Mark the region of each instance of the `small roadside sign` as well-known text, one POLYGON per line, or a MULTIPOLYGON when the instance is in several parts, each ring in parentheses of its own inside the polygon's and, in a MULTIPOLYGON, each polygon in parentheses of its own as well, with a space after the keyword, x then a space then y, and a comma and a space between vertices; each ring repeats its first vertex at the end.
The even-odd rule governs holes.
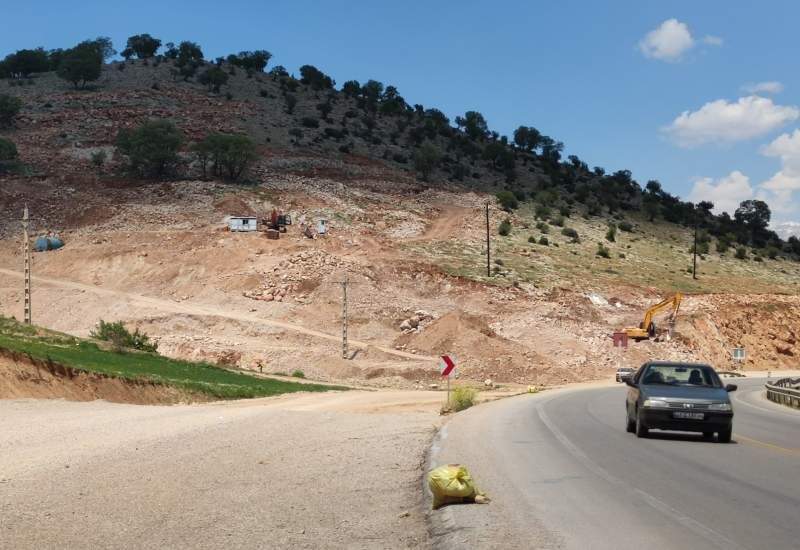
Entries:
POLYGON ((441 360, 439 364, 441 376, 444 377, 448 377, 452 374, 455 369, 456 365, 456 361, 455 356, 451 355, 442 355, 441 360))
POLYGON ((733 348, 732 352, 732 356, 734 361, 740 362, 744 361, 746 357, 746 353, 745 348, 741 347, 737 347, 739 348, 733 348))

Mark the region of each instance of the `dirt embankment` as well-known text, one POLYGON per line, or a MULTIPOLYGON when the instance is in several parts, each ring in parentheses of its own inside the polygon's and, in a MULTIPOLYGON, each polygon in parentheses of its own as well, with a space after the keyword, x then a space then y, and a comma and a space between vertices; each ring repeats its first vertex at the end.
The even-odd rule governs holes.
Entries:
POLYGON ((60 398, 72 401, 83 401, 102 400, 119 403, 146 404, 170 404, 203 401, 209 401, 205 396, 149 382, 137 382, 79 371, 57 363, 32 359, 24 355, 0 350, 0 399, 39 398, 60 398))
POLYGON ((796 368, 800 349, 797 322, 800 317, 800 298, 792 296, 759 295, 733 296, 729 295, 710 295, 695 298, 698 302, 697 312, 689 317, 679 328, 683 340, 707 361, 720 366, 732 365, 731 354, 733 348, 744 347, 746 358, 741 367, 747 369, 787 369, 796 368))

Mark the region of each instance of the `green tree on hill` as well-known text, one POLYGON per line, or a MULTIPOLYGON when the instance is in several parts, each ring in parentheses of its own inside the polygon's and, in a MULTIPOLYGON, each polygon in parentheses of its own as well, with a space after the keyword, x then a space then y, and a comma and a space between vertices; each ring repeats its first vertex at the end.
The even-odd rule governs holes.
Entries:
POLYGON ((103 55, 101 51, 101 47, 96 43, 86 41, 69 50, 65 51, 57 69, 57 75, 61 78, 73 84, 76 89, 80 87, 85 87, 88 82, 96 81, 100 76, 102 72, 103 55))
POLYGON ((467 111, 463 117, 458 116, 455 120, 456 124, 459 128, 462 128, 469 137, 474 140, 479 139, 484 139, 488 133, 488 126, 486 121, 482 114, 476 111, 467 111))
POLYGON ((166 120, 151 120, 132 130, 126 129, 120 131, 117 138, 117 147, 122 154, 128 157, 131 170, 142 176, 163 176, 173 171, 178 163, 178 152, 183 141, 183 136, 179 129, 171 122, 166 120))
POLYGON ((232 54, 227 57, 227 61, 232 64, 248 71, 259 72, 263 72, 272 56, 272 54, 265 50, 258 50, 254 51, 244 51, 240 52, 236 55, 232 54))
POLYGON ((26 78, 35 73, 45 72, 50 70, 50 63, 47 52, 42 48, 34 49, 22 49, 6 56, 0 65, 0 72, 9 77, 16 78, 26 78))
POLYGON ((141 34, 128 37, 126 47, 120 54, 127 60, 135 55, 139 59, 147 59, 153 57, 161 45, 161 40, 153 37, 148 34, 141 34))
POLYGON ((414 153, 414 163, 415 169, 421 174, 423 181, 428 181, 430 175, 439 163, 441 159, 441 154, 435 146, 429 143, 425 143, 414 153))
POLYGON ((311 65, 304 65, 300 68, 301 80, 302 84, 310 86, 313 90, 318 91, 329 89, 332 89, 335 83, 331 78, 315 67, 311 65))
POLYGON ((212 174, 234 181, 238 180, 257 157, 256 147, 254 141, 245 135, 215 133, 210 135, 193 147, 194 151, 200 164, 205 178, 208 164, 211 162, 212 174))
POLYGON ((198 81, 199 83, 207 86, 209 91, 213 90, 216 94, 220 92, 220 87, 228 83, 229 75, 220 67, 215 65, 206 70, 199 76, 198 81))
POLYGON ((199 45, 190 41, 182 41, 175 51, 175 65, 179 68, 179 72, 185 81, 194 76, 197 70, 204 62, 203 53, 199 45))
POLYGON ((519 126, 514 132, 513 139, 514 137, 514 143, 520 148, 526 151, 531 152, 537 149, 539 146, 541 138, 541 133, 534 127, 519 126))
POLYGON ((761 246, 765 237, 764 233, 769 224, 771 217, 771 213, 769 207, 764 201, 758 200, 747 200, 742 202, 735 212, 734 216, 734 220, 745 227, 749 230, 752 244, 761 246))
POLYGON ((357 97, 361 94, 361 88, 360 83, 356 80, 351 80, 344 83, 341 91, 347 96, 352 98, 357 97))

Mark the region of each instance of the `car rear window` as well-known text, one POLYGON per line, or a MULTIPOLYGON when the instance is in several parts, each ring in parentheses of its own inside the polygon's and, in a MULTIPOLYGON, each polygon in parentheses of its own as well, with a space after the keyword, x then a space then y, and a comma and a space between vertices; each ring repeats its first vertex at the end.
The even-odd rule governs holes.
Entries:
POLYGON ((649 365, 642 375, 640 383, 645 384, 659 384, 689 386, 712 387, 721 387, 721 383, 718 377, 711 367, 704 366, 675 364, 675 365, 666 364, 664 365, 649 365))

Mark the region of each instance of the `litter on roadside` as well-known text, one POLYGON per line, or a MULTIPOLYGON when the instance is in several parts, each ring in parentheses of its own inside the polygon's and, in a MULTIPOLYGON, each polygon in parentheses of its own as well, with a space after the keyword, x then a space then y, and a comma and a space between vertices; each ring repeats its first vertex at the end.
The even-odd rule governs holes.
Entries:
POLYGON ((466 467, 458 464, 450 464, 436 467, 428 473, 428 484, 433 496, 433 502, 432 506, 434 510, 448 504, 473 503, 483 504, 491 501, 488 497, 478 490, 466 467))

